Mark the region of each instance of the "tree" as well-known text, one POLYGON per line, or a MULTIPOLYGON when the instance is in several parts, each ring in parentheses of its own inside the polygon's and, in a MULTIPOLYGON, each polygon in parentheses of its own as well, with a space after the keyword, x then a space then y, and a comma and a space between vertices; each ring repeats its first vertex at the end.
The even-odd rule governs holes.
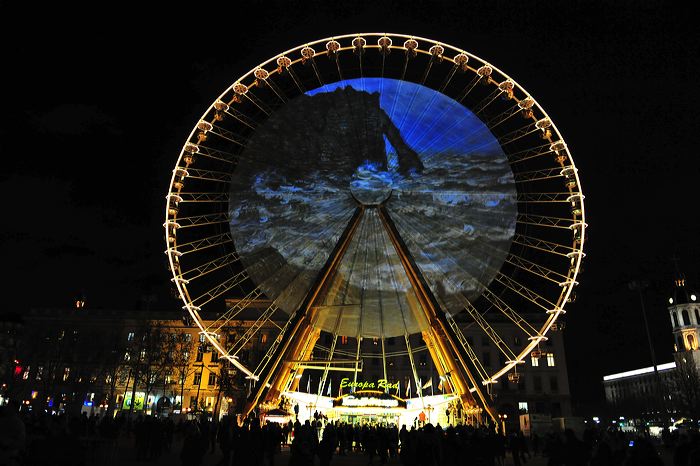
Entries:
POLYGON ((125 362, 130 371, 130 375, 133 382, 129 414, 134 413, 136 390, 138 386, 143 386, 145 394, 144 400, 147 404, 149 395, 161 381, 167 371, 170 364, 169 347, 170 338, 161 323, 148 321, 145 325, 143 335, 135 340, 125 354, 125 362))
POLYGON ((676 408, 684 415, 694 419, 700 419, 700 376, 692 352, 688 351, 679 354, 676 358, 676 367, 673 379, 676 404, 676 408))
POLYGON ((182 332, 176 334, 170 350, 171 361, 170 364, 178 378, 178 382, 180 386, 180 410, 182 410, 184 403, 184 389, 187 378, 194 373, 197 369, 191 362, 193 357, 194 344, 189 333, 182 332))

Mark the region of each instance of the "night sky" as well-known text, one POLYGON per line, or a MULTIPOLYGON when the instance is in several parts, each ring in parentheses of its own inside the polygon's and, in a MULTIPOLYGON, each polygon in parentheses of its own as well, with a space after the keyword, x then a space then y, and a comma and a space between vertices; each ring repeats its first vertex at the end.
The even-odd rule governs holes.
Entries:
POLYGON ((670 361, 672 340, 666 306, 675 272, 674 256, 691 287, 700 288, 698 233, 698 134, 700 36, 689 12, 660 2, 546 2, 367 2, 354 7, 342 2, 247 3, 238 10, 218 10, 208 4, 175 13, 175 19, 125 3, 101 6, 101 11, 40 10, 42 14, 3 2, 3 19, 20 24, 21 36, 3 29, 3 104, 0 146, 3 162, 0 179, 4 202, 0 247, 3 264, 4 309, 23 312, 32 307, 66 307, 83 295, 91 308, 172 309, 181 306, 171 297, 162 232, 165 192, 180 148, 202 112, 236 78, 267 58, 298 44, 336 34, 381 30, 427 37, 460 47, 496 65, 514 78, 539 101, 563 133, 582 178, 589 227, 585 261, 576 303, 568 307, 566 345, 574 402, 582 408, 602 401, 601 375, 651 364, 637 295, 626 287, 631 279, 649 280, 645 300, 659 363, 670 361))

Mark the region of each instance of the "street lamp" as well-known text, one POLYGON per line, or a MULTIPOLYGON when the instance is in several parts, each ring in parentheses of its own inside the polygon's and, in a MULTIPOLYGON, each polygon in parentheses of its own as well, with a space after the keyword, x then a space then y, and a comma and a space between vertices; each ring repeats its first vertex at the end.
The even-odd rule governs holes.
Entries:
POLYGON ((657 404, 659 396, 661 399, 662 418, 663 426, 666 427, 667 425, 666 419, 667 413, 665 406, 665 399, 662 390, 661 379, 659 374, 654 350, 648 323, 644 301, 643 290, 649 286, 649 282, 645 280, 635 280, 628 283, 629 290, 637 291, 639 295, 642 314, 644 324, 647 337, 650 354, 655 376, 656 396, 656 400, 657 404))

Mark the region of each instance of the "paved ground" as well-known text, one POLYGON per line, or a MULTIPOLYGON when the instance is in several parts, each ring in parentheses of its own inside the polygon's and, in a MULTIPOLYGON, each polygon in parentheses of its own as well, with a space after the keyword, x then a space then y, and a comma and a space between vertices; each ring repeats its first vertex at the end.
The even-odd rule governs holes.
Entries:
MULTIPOLYGON (((157 461, 142 461, 136 460, 133 441, 126 439, 122 439, 113 449, 103 448, 95 449, 94 453, 88 455, 86 466, 176 466, 182 465, 179 455, 181 448, 181 443, 176 441, 170 451, 166 451, 157 461)), ((334 455, 331 466, 364 466, 368 464, 367 458, 363 455, 358 453, 353 453, 345 456, 334 455)), ((201 466, 218 466, 222 456, 221 452, 217 450, 213 453, 207 453, 201 466)), ((287 447, 283 447, 283 451, 275 458, 275 466, 289 466, 289 453, 287 447)), ((537 456, 527 462, 525 466, 544 466, 548 463, 546 457, 537 456)), ((660 451, 665 466, 672 466, 672 451, 660 451)), ((392 459, 386 464, 389 466, 400 465, 399 459, 392 459)), ((507 456, 505 466, 513 465, 511 457, 507 456)), ((379 466, 379 461, 375 458, 374 464, 379 466)), ((316 457, 315 465, 319 464, 316 457)))
MULTIPOLYGON (((176 466, 182 464, 179 455, 181 444, 175 443, 171 451, 166 451, 157 462, 145 461, 136 461, 133 446, 129 443, 123 443, 112 451, 104 451, 88 459, 88 466, 147 466, 151 465, 164 466, 176 466)), ((331 466, 364 466, 368 464, 367 457, 359 453, 352 453, 346 456, 333 455, 331 466)), ((218 450, 214 453, 207 453, 201 466, 217 466, 222 457, 222 453, 218 450)), ((283 452, 275 457, 275 466, 289 466, 289 453, 287 448, 283 447, 283 452)), ((545 466, 547 462, 544 457, 536 457, 527 462, 527 466, 545 466)), ((401 465, 398 458, 388 460, 387 466, 401 465)), ((510 455, 506 459, 506 466, 513 465, 510 455)), ((379 461, 375 457, 374 464, 379 466, 379 461)), ((318 458, 315 458, 315 465, 319 465, 318 458)))

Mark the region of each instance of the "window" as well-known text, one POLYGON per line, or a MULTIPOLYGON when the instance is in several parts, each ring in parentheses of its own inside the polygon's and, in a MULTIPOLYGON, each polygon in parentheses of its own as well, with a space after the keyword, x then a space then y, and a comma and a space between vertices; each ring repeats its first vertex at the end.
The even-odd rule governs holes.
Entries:
POLYGON ((681 325, 689 325, 691 324, 689 315, 687 310, 683 309, 681 315, 681 321, 682 319, 681 325))
POLYGON ((135 334, 134 332, 129 332, 126 340, 130 342, 134 340, 135 334))
POLYGON ((260 340, 262 344, 264 344, 266 343, 268 338, 268 334, 263 332, 262 334, 261 332, 261 336, 260 340))
POLYGON ((678 317, 677 319, 677 315, 674 311, 672 314, 673 325, 674 327, 678 327, 679 326, 678 317))
POLYGON ((196 356, 196 362, 202 362, 203 360, 203 354, 201 350, 198 350, 196 356))
POLYGON ((185 341, 187 342, 191 342, 192 338, 192 335, 188 333, 186 334, 185 335, 185 341))
POLYGON ((490 367, 491 365, 491 361, 490 352, 483 352, 483 365, 487 367, 490 367))
POLYGON ((534 390, 537 392, 541 392, 542 390, 542 380, 540 376, 539 375, 535 375, 534 377, 533 375, 533 380, 534 390))
POLYGON ((127 350, 124 354, 123 359, 126 362, 130 361, 130 354, 127 350))
POLYGON ((205 404, 206 402, 206 407, 209 409, 211 409, 215 402, 215 397, 206 397, 205 404))
POLYGON ((183 356, 184 360, 189 361, 189 351, 185 350, 184 352, 183 350, 183 356))
POLYGON ((378 338, 373 338, 373 345, 378 345, 378 338))
POLYGON ((27 366, 22 376, 23 381, 24 380, 28 380, 30 371, 30 366, 27 366))
POLYGON ((42 366, 38 366, 37 369, 36 380, 38 381, 42 380, 44 369, 44 367, 42 366))
POLYGON ((208 376, 208 385, 211 386, 215 385, 216 383, 216 374, 211 372, 210 372, 208 376))
POLYGON ((200 385, 201 383, 201 373, 195 373, 193 379, 193 385, 200 385))
POLYGON ((539 365, 539 358, 531 357, 531 363, 532 367, 538 367, 539 365))
POLYGON ((69 367, 65 367, 64 370, 63 378, 62 379, 63 381, 67 381, 70 375, 70 369, 69 367))
POLYGON ((528 413, 528 403, 526 402, 519 402, 518 404, 518 408, 521 413, 528 413))
POLYGON ((199 341, 200 343, 204 343, 206 341, 206 337, 205 337, 204 333, 200 333, 199 336, 199 341))
POLYGON ((345 345, 348 344, 348 337, 346 336, 341 336, 341 344, 345 345))
POLYGON ((520 337, 516 335, 513 339, 514 343, 515 346, 519 346, 521 345, 521 341, 520 337))
POLYGON ((211 362, 214 363, 219 361, 219 355, 218 351, 213 351, 211 354, 211 362))
POLYGON ((551 376, 550 379, 550 387, 551 391, 555 393, 559 391, 558 380, 556 376, 551 376))
POLYGON ((697 308, 696 309, 695 307, 694 312, 696 323, 700 325, 700 314, 697 308))
POLYGON ((171 384, 172 378, 171 374, 169 373, 167 373, 164 380, 165 384, 171 384))
POLYGON ((190 401, 189 408, 192 410, 196 410, 197 408, 197 397, 195 396, 190 396, 190 401))
POLYGON ((556 366, 555 365, 554 353, 548 353, 547 356, 547 366, 552 367, 556 366))

